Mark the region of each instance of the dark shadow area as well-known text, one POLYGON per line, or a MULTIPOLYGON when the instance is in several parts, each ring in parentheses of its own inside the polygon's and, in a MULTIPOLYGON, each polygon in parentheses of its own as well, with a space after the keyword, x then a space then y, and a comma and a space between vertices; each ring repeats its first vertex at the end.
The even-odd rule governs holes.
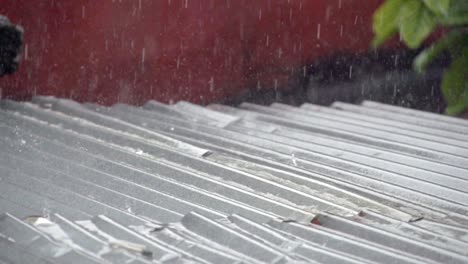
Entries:
POLYGON ((0 77, 5 76, 3 75, 11 74, 17 70, 18 66, 20 49, 22 44, 22 29, 14 24, 10 23, 9 19, 4 16, 0 15, 0 77))
POLYGON ((308 65, 307 77, 299 76, 292 77, 289 86, 281 89, 274 89, 259 91, 253 88, 240 97, 226 99, 223 103, 236 105, 244 101, 265 105, 275 102, 280 102, 293 105, 299 105, 306 102, 322 105, 328 105, 335 101, 340 101, 352 103, 359 103, 363 100, 371 100, 417 109, 434 112, 442 112, 446 106, 441 93, 440 84, 444 68, 449 65, 450 59, 448 55, 442 56, 432 63, 425 74, 417 74, 412 68, 412 62, 420 50, 409 51, 401 50, 387 50, 361 55, 338 55, 317 60, 308 65))

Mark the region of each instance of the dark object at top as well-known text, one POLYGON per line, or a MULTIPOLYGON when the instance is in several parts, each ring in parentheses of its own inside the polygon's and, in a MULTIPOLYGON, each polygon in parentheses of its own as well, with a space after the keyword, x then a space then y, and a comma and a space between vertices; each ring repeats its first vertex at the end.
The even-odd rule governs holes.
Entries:
POLYGON ((0 77, 15 72, 18 67, 19 56, 20 50, 22 43, 22 38, 23 32, 22 28, 11 23, 8 18, 0 15, 0 77))

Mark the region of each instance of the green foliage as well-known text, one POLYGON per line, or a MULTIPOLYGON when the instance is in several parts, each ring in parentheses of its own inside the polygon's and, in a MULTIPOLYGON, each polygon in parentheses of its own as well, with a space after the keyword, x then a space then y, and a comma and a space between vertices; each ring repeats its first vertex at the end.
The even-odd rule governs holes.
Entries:
POLYGON ((468 44, 466 40, 468 36, 464 33, 459 31, 452 31, 447 34, 444 38, 442 38, 421 52, 415 59, 413 63, 413 68, 419 73, 424 72, 428 65, 438 56, 443 52, 447 50, 452 50, 454 53, 461 48, 461 44, 464 43, 468 44))
POLYGON ((428 65, 438 56, 445 51, 449 51, 452 56, 452 64, 448 70, 444 73, 442 85, 442 90, 448 104, 447 113, 452 114, 456 114, 462 111, 468 107, 468 47, 468 33, 467 29, 468 23, 468 0, 386 0, 376 11, 373 18, 373 28, 375 35, 372 45, 377 47, 399 32, 401 40, 410 48, 413 49, 418 48, 435 29, 439 25, 443 26, 448 28, 449 33, 420 53, 414 61, 414 69, 418 72, 423 72, 428 65))
POLYGON ((435 14, 440 15, 447 15, 450 5, 450 0, 423 0, 423 1, 427 8, 435 14))
POLYGON ((468 104, 468 79, 466 75, 468 74, 468 47, 463 49, 461 56, 455 58, 451 65, 447 70, 444 75, 442 83, 442 90, 449 106, 446 110, 448 114, 455 114, 460 112, 464 110, 468 104))
POLYGON ((373 41, 373 46, 379 46, 398 31, 398 17, 400 8, 404 0, 387 0, 375 13, 373 19, 374 23, 373 24, 373 29, 375 33, 375 37, 373 41))
POLYGON ((403 40, 407 45, 409 47, 413 49, 419 47, 424 40, 429 36, 434 29, 437 22, 435 17, 433 13, 426 7, 422 1, 418 0, 406 0, 401 7, 399 13, 399 18, 398 23, 400 34, 403 40))
POLYGON ((445 26, 464 26, 468 25, 468 1, 466 0, 451 0, 450 3, 447 15, 442 17, 440 17, 440 24, 441 24, 445 26))

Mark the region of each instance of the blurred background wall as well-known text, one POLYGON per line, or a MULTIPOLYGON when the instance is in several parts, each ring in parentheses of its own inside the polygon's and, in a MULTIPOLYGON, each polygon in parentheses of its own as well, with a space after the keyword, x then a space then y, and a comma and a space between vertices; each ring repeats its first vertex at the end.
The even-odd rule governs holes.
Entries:
POLYGON ((185 100, 197 103, 224 101, 255 91, 286 91, 305 84, 301 81, 308 81, 311 64, 344 54, 367 54, 372 36, 371 15, 382 1, 376 0, 162 0, 107 0, 103 1, 85 0, 62 1, 56 0, 0 0, 0 13, 8 16, 13 23, 22 25, 25 30, 25 39, 19 71, 14 75, 0 79, 0 86, 2 97, 25 99, 33 95, 51 95, 104 104, 119 102, 140 104, 151 98, 166 102, 185 100))

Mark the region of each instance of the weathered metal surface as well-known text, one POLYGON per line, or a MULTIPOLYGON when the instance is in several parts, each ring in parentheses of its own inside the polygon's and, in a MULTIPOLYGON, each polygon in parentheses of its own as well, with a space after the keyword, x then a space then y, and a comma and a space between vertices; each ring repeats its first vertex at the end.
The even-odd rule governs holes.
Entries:
POLYGON ((350 263, 468 263, 468 251, 468 147, 467 135, 462 128, 468 127, 468 121, 368 102, 360 106, 334 104, 338 109, 308 105, 298 108, 277 104, 267 107, 245 103, 238 108, 214 105, 205 108, 184 102, 168 105, 151 101, 141 108, 120 104, 108 107, 48 97, 37 97, 31 102, 0 101, 0 214, 0 263, 350 263))

